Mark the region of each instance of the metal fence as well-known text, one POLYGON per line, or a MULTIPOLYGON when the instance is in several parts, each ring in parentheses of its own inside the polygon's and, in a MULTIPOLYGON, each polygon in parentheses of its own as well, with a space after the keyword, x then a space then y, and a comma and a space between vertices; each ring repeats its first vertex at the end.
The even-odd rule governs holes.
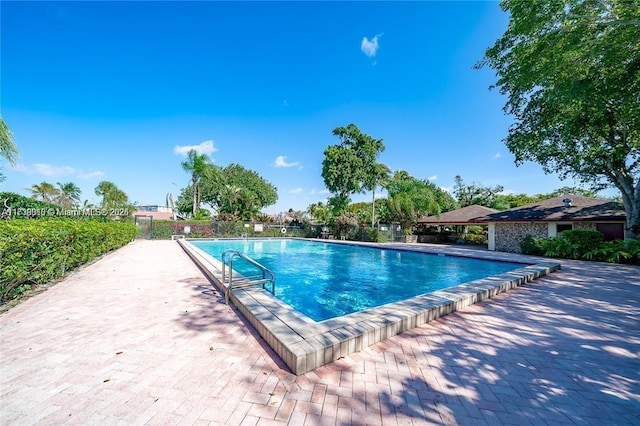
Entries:
POLYGON ((402 240, 402 233, 400 227, 396 224, 386 225, 382 224, 374 228, 362 225, 349 227, 340 229, 321 224, 284 224, 216 221, 209 222, 195 221, 147 221, 141 218, 136 221, 138 228, 138 238, 169 239, 179 234, 189 238, 279 238, 290 237, 335 239, 380 242, 393 242, 402 240))

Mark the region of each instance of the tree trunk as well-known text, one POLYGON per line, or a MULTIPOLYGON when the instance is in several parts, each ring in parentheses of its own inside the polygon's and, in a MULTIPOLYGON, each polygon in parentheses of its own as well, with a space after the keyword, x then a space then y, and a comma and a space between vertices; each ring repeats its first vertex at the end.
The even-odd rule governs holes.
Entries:
MULTIPOLYGON (((636 239, 640 238, 640 197, 636 198, 626 197, 623 194, 624 205, 626 216, 625 236, 625 240, 636 239)), ((640 185, 637 187, 640 188, 640 185)))
POLYGON ((373 190, 372 201, 372 220, 371 225, 372 229, 374 228, 375 224, 375 186, 373 190))
POLYGON ((192 179, 193 185, 193 201, 192 212, 194 219, 197 213, 197 180, 195 177, 192 179))
POLYGON ((621 193, 626 216, 625 236, 625 240, 640 238, 640 181, 634 186, 633 178, 618 172, 613 171, 612 174, 613 179, 612 180, 621 193))

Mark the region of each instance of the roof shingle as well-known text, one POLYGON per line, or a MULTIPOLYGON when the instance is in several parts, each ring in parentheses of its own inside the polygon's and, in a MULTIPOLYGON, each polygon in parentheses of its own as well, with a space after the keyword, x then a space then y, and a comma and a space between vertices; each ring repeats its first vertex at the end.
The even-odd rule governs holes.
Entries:
POLYGON ((472 220, 499 211, 491 208, 478 205, 472 205, 463 208, 443 213, 439 215, 425 216, 421 217, 417 222, 420 223, 442 225, 446 224, 450 225, 469 224, 472 220))
POLYGON ((475 219, 474 222, 495 222, 538 221, 545 222, 568 221, 590 221, 594 220, 605 221, 616 221, 625 220, 626 216, 624 209, 618 203, 613 201, 593 198, 570 194, 566 194, 553 198, 540 201, 527 205, 491 214, 475 219), (570 207, 565 207, 564 199, 571 199, 570 207))

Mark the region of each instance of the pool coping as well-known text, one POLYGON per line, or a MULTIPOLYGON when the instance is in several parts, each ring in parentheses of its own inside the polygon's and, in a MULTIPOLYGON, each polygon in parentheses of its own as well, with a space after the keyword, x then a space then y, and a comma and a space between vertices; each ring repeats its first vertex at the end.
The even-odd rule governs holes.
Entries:
MULTIPOLYGON (((303 314, 262 288, 246 288, 234 290, 230 295, 230 300, 292 371, 295 375, 300 375, 403 332, 531 281, 560 269, 560 263, 547 259, 540 259, 502 253, 457 250, 446 247, 435 248, 408 244, 383 244, 301 239, 326 243, 360 245, 395 250, 413 251, 434 254, 529 264, 516 270, 469 282, 460 285, 339 317, 317 322, 303 314)), ((221 263, 191 243, 189 239, 178 239, 177 242, 201 269, 223 295, 226 287, 222 282, 221 263)))

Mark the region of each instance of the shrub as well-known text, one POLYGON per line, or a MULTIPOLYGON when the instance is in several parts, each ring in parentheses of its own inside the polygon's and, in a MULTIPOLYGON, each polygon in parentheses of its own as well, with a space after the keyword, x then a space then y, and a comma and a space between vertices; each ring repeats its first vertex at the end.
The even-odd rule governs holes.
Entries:
POLYGON ((0 192, 0 217, 7 219, 13 218, 18 219, 28 219, 40 217, 43 211, 53 210, 54 211, 61 208, 60 206, 25 197, 15 193, 9 192, 0 192))
POLYGON ((610 263, 623 263, 640 265, 640 240, 631 240, 627 241, 619 240, 605 242, 598 247, 592 249, 583 254, 582 258, 588 260, 602 261, 610 263))
POLYGON ((461 237, 465 244, 478 245, 487 245, 488 243, 488 239, 487 235, 477 234, 465 234, 461 237))
POLYGON ((603 236, 599 231, 591 230, 568 230, 560 233, 560 238, 567 240, 574 250, 571 254, 571 258, 577 259, 581 259, 585 253, 601 246, 603 242, 603 236))
POLYGON ((575 250, 574 247, 569 240, 559 237, 554 238, 542 239, 541 244, 543 251, 543 255, 545 256, 557 258, 575 258, 574 255, 575 250))
POLYGON ((521 252, 524 254, 531 255, 541 256, 545 255, 545 250, 543 244, 546 239, 532 236, 533 235, 526 235, 520 243, 521 252))
POLYGON ((603 237, 601 233, 597 231, 587 230, 570 230, 562 232, 558 237, 543 240, 542 245, 545 256, 574 259, 583 259, 585 254, 601 247, 603 243, 603 237))
POLYGON ((133 240, 136 233, 135 225, 131 223, 97 221, 93 220, 81 221, 71 219, 58 218, 52 219, 0 221, 0 303, 19 296, 33 285, 44 284, 59 278, 69 271, 99 256, 124 245, 133 240))

